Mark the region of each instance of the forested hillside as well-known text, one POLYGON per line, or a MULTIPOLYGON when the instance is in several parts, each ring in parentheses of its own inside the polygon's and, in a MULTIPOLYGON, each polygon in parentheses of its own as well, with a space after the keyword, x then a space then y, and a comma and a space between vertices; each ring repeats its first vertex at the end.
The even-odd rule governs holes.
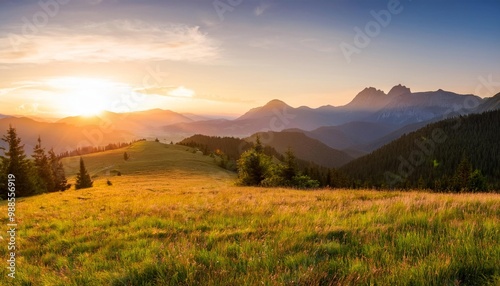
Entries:
POLYGON ((485 190, 485 181, 489 189, 500 190, 500 153, 497 148, 500 141, 500 110, 483 113, 458 117, 434 123, 409 134, 403 136, 399 139, 388 144, 370 154, 353 161, 340 169, 345 172, 351 177, 352 182, 355 186, 409 188, 426 188, 445 191, 485 190))
MULTIPOLYGON (((219 166, 236 172, 236 162, 244 152, 254 147, 254 143, 242 139, 231 137, 219 137, 200 135, 195 135, 181 141, 177 144, 199 149, 206 155, 212 156, 217 162, 219 166)), ((321 186, 329 185, 328 176, 329 169, 307 160, 298 155, 295 149, 291 148, 292 153, 296 154, 296 162, 298 170, 318 181, 321 186)), ((279 153, 274 147, 263 145, 263 153, 279 161, 283 162, 285 158, 284 154, 287 150, 279 153)))

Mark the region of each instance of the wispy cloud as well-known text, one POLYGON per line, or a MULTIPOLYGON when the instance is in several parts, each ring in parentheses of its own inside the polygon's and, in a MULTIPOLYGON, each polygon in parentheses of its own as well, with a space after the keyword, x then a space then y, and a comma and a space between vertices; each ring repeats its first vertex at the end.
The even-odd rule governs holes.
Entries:
POLYGON ((195 94, 196 93, 192 90, 184 87, 185 86, 181 86, 169 92, 168 95, 176 97, 188 97, 190 98, 194 96, 195 94))
POLYGON ((175 86, 152 86, 154 87, 138 88, 134 89, 134 92, 150 95, 158 95, 167 96, 169 92, 176 88, 175 86))
POLYGON ((0 96, 5 95, 19 90, 23 90, 44 91, 54 91, 55 89, 51 87, 40 82, 34 81, 19 81, 21 82, 16 82, 12 84, 12 87, 0 88, 0 96))
POLYGON ((183 86, 155 86, 153 87, 140 88, 134 89, 134 92, 150 95, 168 96, 175 97, 185 97, 190 98, 194 96, 196 92, 183 86))
POLYGON ((253 103, 255 100, 247 100, 236 98, 228 98, 210 94, 200 94, 191 89, 187 88, 183 86, 154 86, 156 87, 138 88, 134 89, 134 93, 135 92, 148 95, 156 95, 166 97, 170 97, 191 98, 197 100, 202 100, 214 102, 231 103, 253 103))
POLYGON ((217 58, 219 51, 219 45, 214 39, 202 32, 198 26, 192 26, 173 24, 167 25, 147 23, 143 21, 117 20, 108 22, 90 23, 78 28, 62 27, 47 27, 40 33, 32 36, 28 39, 20 35, 11 34, 11 29, 0 34, 0 64, 38 63, 61 62, 103 62, 126 61, 157 61, 162 60, 203 62, 217 58))
POLYGON ((267 4, 261 4, 255 8, 254 13, 256 16, 260 16, 264 14, 265 11, 271 7, 271 5, 267 4))
POLYGON ((224 103, 255 103, 255 100, 251 100, 236 98, 229 98, 216 95, 208 94, 197 94, 195 98, 198 99, 215 102, 224 103))

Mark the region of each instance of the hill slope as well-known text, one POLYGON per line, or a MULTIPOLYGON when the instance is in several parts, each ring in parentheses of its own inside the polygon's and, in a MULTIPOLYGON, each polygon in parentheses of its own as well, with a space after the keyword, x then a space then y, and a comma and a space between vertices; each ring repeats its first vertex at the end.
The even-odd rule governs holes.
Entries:
MULTIPOLYGON (((189 173, 195 175, 206 175, 223 173, 233 177, 233 174, 224 170, 216 165, 212 159, 199 153, 193 151, 193 149, 183 146, 162 144, 157 142, 139 141, 127 147, 114 150, 86 155, 82 156, 87 169, 91 175, 97 178, 107 178, 116 176, 119 171, 122 176, 134 176, 141 175, 154 176, 172 171, 189 173), (125 162, 123 153, 126 151, 130 158, 125 162)), ((79 157, 71 157, 62 159, 67 176, 74 176, 78 172, 79 164, 79 157)))
POLYGON ((422 187, 434 188, 436 184, 449 184, 449 179, 454 173, 464 154, 468 158, 474 169, 478 169, 485 175, 493 188, 500 189, 500 154, 499 150, 500 134, 500 110, 495 111, 454 118, 434 123, 402 137, 388 144, 368 155, 351 162, 341 169, 347 173, 355 180, 363 184, 377 186, 416 187, 420 179, 426 184, 422 187))
POLYGON ((309 137, 320 141, 332 148, 340 150, 348 148, 354 148, 365 152, 364 145, 365 145, 379 139, 397 129, 395 126, 389 124, 370 122, 357 122, 355 121, 336 126, 326 126, 310 131, 305 131, 298 129, 288 129, 283 131, 298 132, 303 133, 309 137))
POLYGON ((284 154, 290 146, 296 157, 306 161, 312 162, 321 166, 328 167, 339 167, 354 159, 351 156, 343 152, 329 147, 323 143, 315 139, 313 139, 300 132, 263 132, 252 135, 249 139, 254 141, 257 135, 259 135, 264 145, 273 147, 277 151, 284 154))

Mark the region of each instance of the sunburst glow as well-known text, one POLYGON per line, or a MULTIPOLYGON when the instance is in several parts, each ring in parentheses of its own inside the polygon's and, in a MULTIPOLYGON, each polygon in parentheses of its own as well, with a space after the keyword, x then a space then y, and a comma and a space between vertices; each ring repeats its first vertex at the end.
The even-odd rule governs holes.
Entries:
POLYGON ((109 95, 114 92, 116 87, 114 83, 108 80, 91 78, 66 77, 47 80, 49 85, 58 91, 62 98, 60 102, 60 107, 67 115, 76 115, 91 116, 99 114, 109 106, 109 95))

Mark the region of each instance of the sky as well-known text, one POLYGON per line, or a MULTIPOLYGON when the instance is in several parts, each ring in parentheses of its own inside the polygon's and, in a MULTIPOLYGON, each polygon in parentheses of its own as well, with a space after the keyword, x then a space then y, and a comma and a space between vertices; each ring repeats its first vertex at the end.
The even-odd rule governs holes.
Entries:
POLYGON ((239 115, 256 106, 260 106, 273 99, 280 99, 295 107, 302 106, 344 105, 365 87, 374 87, 388 92, 393 85, 403 84, 415 91, 447 90, 459 93, 490 97, 500 91, 500 1, 402 0, 203 0, 1 0, 0 5, 0 113, 53 118, 76 115, 91 115, 103 110, 126 112, 158 108, 200 114, 239 115))

